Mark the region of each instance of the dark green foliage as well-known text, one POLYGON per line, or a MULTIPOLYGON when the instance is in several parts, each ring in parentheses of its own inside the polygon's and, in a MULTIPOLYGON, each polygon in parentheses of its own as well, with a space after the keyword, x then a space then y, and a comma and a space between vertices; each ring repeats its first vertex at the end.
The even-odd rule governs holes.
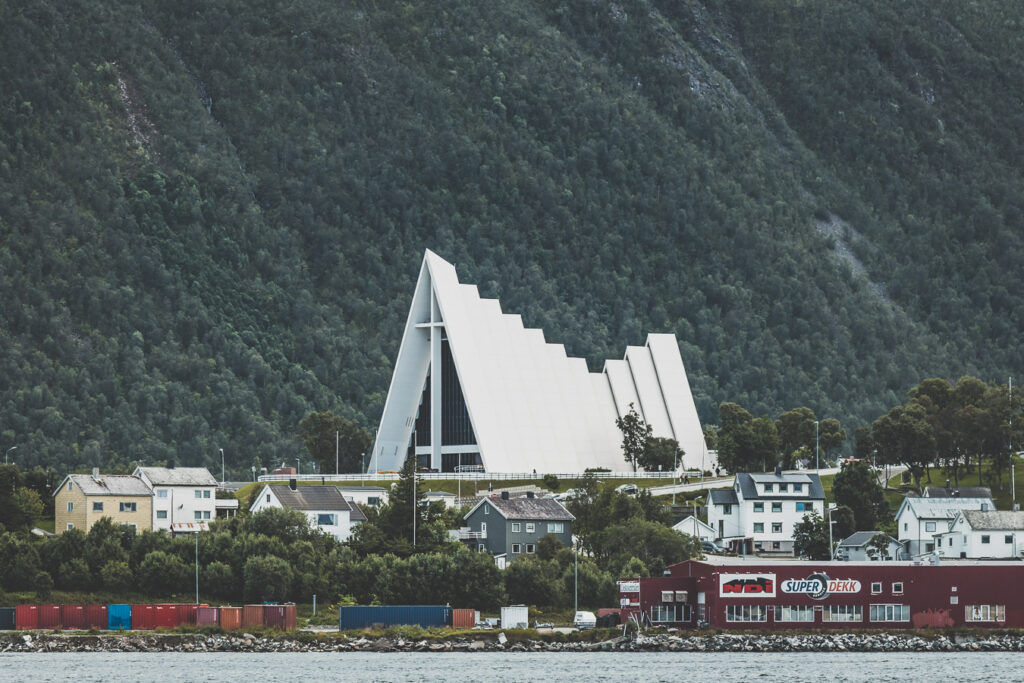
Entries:
POLYGON ((267 601, 277 602, 284 601, 290 594, 290 586, 293 576, 292 569, 287 561, 279 557, 270 555, 250 556, 245 562, 243 571, 244 587, 244 599, 248 602, 262 602, 267 601))
POLYGON ((645 454, 649 441, 652 437, 652 428, 636 411, 634 404, 630 403, 626 415, 616 418, 616 425, 622 434, 622 440, 621 447, 624 458, 632 467, 634 471, 643 464, 645 454))
POLYGON ((310 455, 319 466, 318 471, 326 473, 334 473, 336 469, 344 473, 360 472, 364 469, 363 456, 372 451, 373 441, 371 434, 358 426, 355 422, 328 412, 314 412, 306 416, 299 424, 299 437, 305 444, 310 455))
MULTIPOLYGON (((820 516, 817 511, 813 512, 805 515, 794 527, 793 539, 794 543, 794 551, 796 556, 812 560, 830 560, 828 521, 820 516)), ((841 539, 832 538, 834 543, 841 539)))
POLYGON ((187 581, 190 577, 189 569, 183 561, 177 556, 158 550, 147 554, 137 569, 136 576, 140 587, 145 593, 155 596, 167 596, 186 591, 188 587, 187 581))
POLYGON ((149 463, 215 466, 224 447, 229 479, 249 478, 250 468, 302 456, 297 425, 312 412, 330 412, 369 430, 380 414, 420 258, 426 246, 458 264, 461 276, 596 367, 651 331, 676 332, 701 418, 711 422, 717 405, 731 400, 762 416, 804 403, 855 428, 883 413, 921 376, 1021 376, 1023 300, 1013 286, 1024 265, 1024 128, 1017 85, 1024 80, 1020 21, 1000 5, 952 1, 827 3, 706 0, 398 3, 154 0, 6 0, 0 9, 0 307, 4 355, 0 407, 0 448, 20 443, 19 462, 67 470, 149 463))
POLYGON ((855 520, 855 530, 872 530, 888 516, 889 509, 876 473, 872 471, 867 461, 846 463, 834 477, 832 492, 836 503, 852 510, 855 520))

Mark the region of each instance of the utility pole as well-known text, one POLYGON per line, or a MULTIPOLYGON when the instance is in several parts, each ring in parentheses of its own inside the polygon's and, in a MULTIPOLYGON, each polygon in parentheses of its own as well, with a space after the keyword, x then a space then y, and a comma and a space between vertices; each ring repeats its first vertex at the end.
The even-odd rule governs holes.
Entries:
POLYGON ((222 477, 221 482, 222 484, 226 481, 225 476, 225 467, 224 452, 223 448, 219 448, 220 453, 222 457, 222 477))
POLYGON ((413 476, 412 501, 413 516, 412 539, 412 544, 415 549, 416 543, 416 530, 417 516, 416 485, 417 479, 415 470, 414 468, 412 478, 413 476))
POLYGON ((1009 437, 1010 441, 1009 445, 1011 478, 1012 509, 1016 510, 1015 491, 1015 467, 1016 455, 1013 449, 1012 441, 1013 437, 1012 426, 1012 376, 1009 377, 1008 390, 1009 437))
POLYGON ((8 456, 10 452, 17 449, 17 446, 11 446, 5 453, 5 463, 3 464, 7 465, 8 463, 8 456))
POLYGON ((339 431, 336 430, 336 475, 340 474, 339 457, 339 446, 340 440, 339 431))
POLYGON ((816 444, 815 455, 816 453, 816 471, 820 469, 819 462, 819 421, 815 419, 816 444))
POLYGON ((195 535, 195 591, 196 599, 195 601, 198 606, 199 603, 199 576, 198 553, 198 539, 199 533, 197 528, 195 535))

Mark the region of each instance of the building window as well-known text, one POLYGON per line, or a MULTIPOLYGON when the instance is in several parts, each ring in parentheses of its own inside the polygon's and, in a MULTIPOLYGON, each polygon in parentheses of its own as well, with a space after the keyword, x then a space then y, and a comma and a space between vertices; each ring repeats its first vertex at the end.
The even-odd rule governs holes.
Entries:
POLYGON ((168 491, 165 489, 158 489, 157 492, 157 497, 160 498, 167 498, 168 496, 168 491))
POLYGON ((92 510, 95 512, 102 512, 103 510, 103 502, 96 502, 94 501, 92 505, 92 510))
POLYGON ((481 543, 482 544, 478 544, 478 551, 481 552, 485 551, 485 545, 481 543))
POLYGON ((517 554, 521 553, 521 545, 517 543, 518 544, 512 544, 512 552, 513 554, 517 554))
POLYGON ((822 616, 823 622, 860 622, 863 620, 862 613, 862 606, 858 605, 829 605, 824 608, 822 616))
POLYGON ((156 512, 156 518, 159 519, 167 519, 167 511, 165 510, 160 510, 156 512))
POLYGON ((771 529, 772 533, 782 533, 782 523, 772 523, 771 529))
POLYGON ((780 550, 781 548, 781 542, 777 541, 773 541, 775 542, 772 542, 772 550, 780 550))
POLYGON ((756 533, 763 533, 764 531, 764 524, 759 522, 753 524, 753 532, 756 533))
POLYGON ((895 604, 872 604, 870 607, 870 621, 875 622, 907 622, 910 620, 909 613, 909 605, 895 604))
POLYGON ((200 511, 196 510, 198 511, 194 511, 194 519, 197 520, 201 520, 202 516, 200 511))
POLYGON ((936 523, 934 522, 926 522, 925 525, 925 531, 928 532, 935 532, 936 530, 936 523))
POLYGON ((204 490, 203 493, 203 498, 206 499, 210 499, 211 497, 212 492, 209 490, 204 490))
POLYGON ((486 534, 487 528, 487 523, 485 522, 481 522, 480 529, 481 534, 486 534))
POLYGON ((767 622, 767 607, 762 605, 726 605, 726 622, 767 622))
POLYGON ((378 497, 371 496, 367 498, 368 504, 372 506, 376 506, 380 505, 380 498, 378 497))
POLYGON ((764 502, 753 502, 753 512, 758 513, 764 513, 764 502))
POLYGON ((904 531, 907 531, 909 527, 908 523, 905 522, 904 525, 904 531))
POLYGON ((555 523, 547 523, 547 533, 563 533, 564 529, 563 524, 564 523, 559 522, 555 523))
POLYGON ((200 490, 195 490, 194 492, 194 496, 197 500, 202 498, 202 493, 204 493, 200 490))
POLYGON ((990 535, 981 535, 981 543, 984 544, 989 544, 990 542, 990 535))
POLYGON ((770 483, 766 483, 765 485, 764 483, 764 490, 766 493, 770 493, 774 491, 774 484, 770 483))
POLYGON ((529 533, 534 533, 535 531, 535 524, 533 523, 526 523, 526 532, 529 533))
POLYGON ((69 492, 73 490, 73 483, 74 482, 70 481, 68 483, 68 490, 69 492))
POLYGON ((71 500, 67 504, 67 510, 69 513, 74 511, 74 504, 71 500))
POLYGON ((801 483, 794 483, 793 486, 793 491, 796 492, 802 492, 803 490, 803 484, 801 483))
POLYGON ((656 623, 690 622, 691 618, 691 609, 689 605, 683 604, 665 604, 661 605, 652 605, 651 610, 651 622, 656 623))
POLYGON ((519 533, 521 530, 521 524, 517 522, 513 522, 512 525, 512 532, 515 533, 519 533))
POLYGON ((882 591, 882 582, 873 582, 871 585, 871 594, 880 594, 882 591))
POLYGON ((779 492, 788 492, 788 484, 786 483, 780 483, 779 486, 779 492))
POLYGON ((137 511, 137 503, 133 502, 119 502, 119 512, 128 512, 133 513, 137 511))
POLYGON ((726 504, 722 505, 722 514, 725 515, 731 515, 731 504, 726 504))
POLYGON ((203 518, 206 519, 211 519, 211 511, 207 510, 206 510, 204 511, 203 512, 203 518))
MULTIPOLYGON (((317 518, 317 524, 320 526, 336 526, 336 515, 328 513, 318 513, 317 518)), ((207 515, 209 514, 207 511, 207 515)))
POLYGON ((772 504, 771 511, 774 513, 781 513, 782 511, 782 503, 780 502, 773 502, 772 504))
POLYGON ((1004 538, 1004 543, 1009 544, 1013 542, 1013 535, 1005 535, 1004 538))
POLYGON ((796 502, 796 512, 806 512, 813 511, 813 504, 806 502, 796 502))
POLYGON ((810 605, 788 606, 778 605, 774 607, 774 620, 777 622, 814 622, 814 606, 810 605))
POLYGON ((535 545, 533 544, 526 544, 526 551, 529 555, 535 553, 535 545))
POLYGON ((490 505, 484 505, 484 513, 485 515, 489 515, 490 507, 490 505))
POLYGON ((70 530, 74 528, 74 524, 72 523, 67 523, 66 530, 70 530))
POLYGON ((894 582, 892 585, 892 593, 895 595, 899 595, 903 594, 903 582, 894 582))
POLYGON ((953 595, 955 596, 950 596, 950 605, 957 605, 958 603, 958 596, 953 595))
POLYGON ((968 622, 980 622, 993 621, 1000 622, 1005 621, 1005 605, 965 605, 965 620, 968 622))

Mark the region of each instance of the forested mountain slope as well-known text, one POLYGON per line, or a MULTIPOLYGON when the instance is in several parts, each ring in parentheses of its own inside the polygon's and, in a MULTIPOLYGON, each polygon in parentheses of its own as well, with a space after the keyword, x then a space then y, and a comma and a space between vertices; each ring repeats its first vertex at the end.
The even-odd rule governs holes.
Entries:
POLYGON ((332 410, 372 428, 379 415, 424 247, 456 263, 461 276, 593 365, 642 342, 647 330, 676 333, 703 420, 714 422, 719 401, 736 401, 758 415, 804 405, 853 425, 878 417, 922 377, 975 374, 989 381, 1021 373, 1024 153, 1024 54, 1020 20, 998 3, 870 0, 860 3, 587 0, 417 3, 309 0, 0 0, 0 447, 18 443, 20 463, 109 467, 134 461, 213 465, 222 446, 235 473, 302 455, 296 425, 311 410, 332 410))

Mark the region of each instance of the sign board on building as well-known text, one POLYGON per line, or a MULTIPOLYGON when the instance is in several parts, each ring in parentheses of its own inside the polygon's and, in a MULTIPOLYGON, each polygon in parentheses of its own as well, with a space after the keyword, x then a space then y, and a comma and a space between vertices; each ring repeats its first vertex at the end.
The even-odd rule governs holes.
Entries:
POLYGON ((850 579, 832 579, 823 573, 814 573, 803 579, 788 579, 782 582, 781 587, 782 592, 807 595, 813 599, 820 600, 824 599, 831 594, 854 594, 860 591, 861 585, 859 581, 850 579))
POLYGON ((719 577, 720 597, 770 598, 776 596, 776 575, 772 573, 741 574, 731 573, 721 573, 719 577))
POLYGON ((640 580, 636 581, 619 581, 618 584, 620 593, 640 593, 640 580))

